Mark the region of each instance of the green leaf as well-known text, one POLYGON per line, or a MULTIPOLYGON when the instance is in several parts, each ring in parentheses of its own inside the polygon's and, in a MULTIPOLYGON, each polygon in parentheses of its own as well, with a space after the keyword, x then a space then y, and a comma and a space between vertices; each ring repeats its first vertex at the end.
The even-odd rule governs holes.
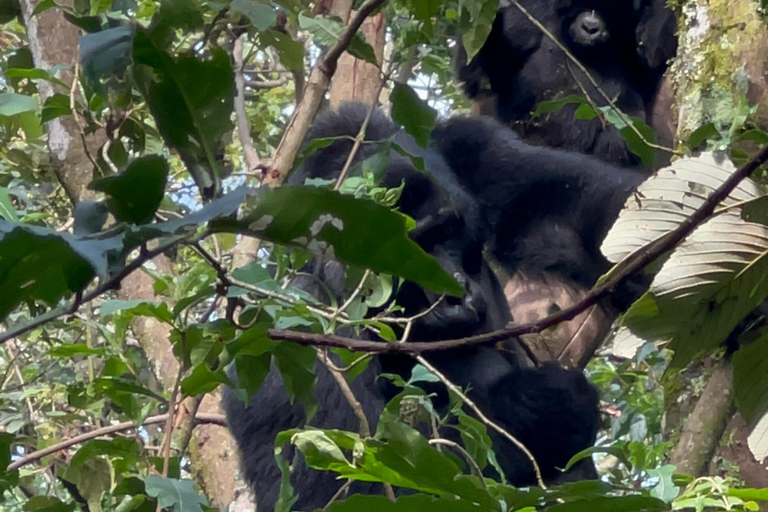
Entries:
POLYGON ((215 196, 219 190, 221 173, 217 155, 223 153, 225 136, 232 131, 231 118, 234 94, 234 77, 229 57, 222 49, 215 49, 209 61, 201 61, 191 55, 186 54, 174 59, 167 53, 157 47, 145 31, 139 30, 134 38, 133 53, 135 65, 134 74, 138 85, 156 121, 160 132, 168 145, 177 150, 204 196, 208 198, 215 196))
POLYGON ((47 122, 61 116, 67 115, 71 114, 71 110, 68 97, 62 94, 57 93, 47 98, 43 106, 41 117, 42 122, 47 122))
POLYGON ((36 110, 38 106, 37 101, 34 97, 24 95, 15 93, 0 93, 0 116, 13 116, 25 112, 31 112, 36 110))
POLYGON ((191 374, 184 378, 181 382, 181 388, 184 396, 197 396, 214 391, 220 384, 231 385, 231 382, 223 369, 211 370, 206 363, 202 363, 194 368, 191 374))
POLYGON ((703 143, 708 140, 718 140, 722 138, 722 136, 713 123, 707 123, 696 129, 690 136, 688 146, 692 149, 696 149, 703 143))
POLYGON ((307 411, 307 417, 312 418, 317 408, 317 399, 313 394, 313 390, 316 379, 315 369, 316 353, 314 347, 303 347, 296 344, 283 342, 276 345, 273 351, 275 362, 280 371, 285 389, 291 398, 296 397, 303 403, 307 411))
POLYGON ((123 247, 118 237, 99 240, 81 239, 65 232, 59 232, 35 226, 13 224, 0 220, 0 318, 4 318, 7 313, 23 301, 34 300, 41 300, 52 306, 61 298, 70 293, 80 291, 97 275, 106 277, 109 253, 123 247))
POLYGON ((110 196, 108 206, 118 220, 136 224, 145 224, 151 222, 164 196, 166 182, 168 174, 168 165, 164 157, 151 155, 134 160, 125 171, 116 176, 112 176, 93 181, 91 186, 94 190, 101 191, 110 196))
POLYGON ((92 83, 97 83, 99 78, 106 75, 125 70, 130 62, 134 30, 133 25, 125 25, 85 35, 79 38, 80 57, 84 73, 92 83))
POLYGON ((108 300, 101 304, 100 313, 102 318, 116 313, 127 314, 131 316, 141 316, 154 318, 163 323, 172 324, 173 317, 166 303, 162 302, 154 302, 139 299, 135 300, 108 300))
POLYGON ((586 105, 591 107, 585 99, 580 96, 574 95, 570 95, 560 99, 540 102, 536 107, 532 115, 534 117, 544 114, 558 111, 567 105, 574 104, 581 106, 586 105))
POLYGON ((68 466, 68 471, 72 470, 76 470, 94 458, 103 456, 108 458, 118 474, 132 470, 138 465, 141 459, 141 451, 139 446, 135 439, 120 437, 116 437, 111 440, 91 440, 82 445, 71 459, 68 466))
POLYGON ((51 357, 62 358, 70 358, 74 356, 104 356, 106 352, 105 348, 102 347, 96 348, 89 347, 84 344, 63 344, 57 346, 54 348, 47 351, 46 354, 51 357))
POLYGON ((462 42, 469 61, 478 53, 485 43, 490 33, 499 8, 499 4, 497 0, 482 0, 474 2, 464 2, 470 14, 470 27, 462 35, 462 42))
MULTIPOLYGON (((672 366, 684 365, 697 355, 722 343, 736 325, 768 295, 768 282, 762 277, 768 270, 768 228, 760 224, 742 221, 738 208, 731 208, 700 226, 674 251, 655 276, 649 292, 628 310, 615 340, 615 349, 623 355, 629 355, 646 341, 670 341, 669 348, 675 351, 672 366)), ((639 187, 637 194, 632 195, 603 243, 601 250, 612 261, 620 261, 630 253, 662 238, 687 218, 712 192, 736 170, 730 162, 716 160, 712 154, 706 153, 698 157, 678 160, 671 166, 662 170, 639 187)), ((724 206, 744 203, 765 194, 762 188, 751 180, 744 180, 724 202, 724 206)))
POLYGON ((294 71, 302 71, 304 64, 304 48, 302 44, 297 41, 293 40, 291 36, 273 29, 263 31, 259 36, 259 40, 263 46, 271 46, 275 48, 280 58, 280 62, 287 68, 294 71))
POLYGON ((666 465, 656 469, 648 469, 648 476, 658 478, 658 483, 650 491, 652 497, 654 497, 669 503, 678 496, 680 489, 674 485, 672 478, 676 468, 672 465, 666 465))
POLYGON ((170 509, 174 512, 197 512, 208 506, 207 501, 196 492, 192 479, 179 480, 167 478, 156 475, 149 475, 145 480, 146 491, 147 495, 157 499, 160 507, 170 509))
POLYGON ((641 120, 635 118, 631 118, 632 124, 637 131, 642 135, 642 138, 631 128, 627 126, 619 130, 626 141, 631 152, 639 157, 646 166, 652 167, 655 159, 655 149, 649 145, 654 143, 654 136, 653 129, 641 120))
MULTIPOLYGON (((300 12, 298 17, 301 28, 310 32, 317 43, 323 46, 330 46, 338 41, 345 28, 339 21, 320 17, 309 17, 300 12)), ((370 63, 374 65, 378 65, 374 50, 365 40, 363 36, 358 32, 354 36, 347 49, 348 52, 355 57, 370 63)))
POLYGON ((437 111, 421 100, 416 92, 410 86, 396 82, 390 97, 392 104, 392 120, 404 128, 416 141, 419 145, 426 148, 429 142, 430 135, 435 126, 437 111))
POLYGON ((8 189, 4 187, 0 187, 0 217, 8 221, 13 222, 17 222, 20 220, 12 203, 8 189))
POLYGON ((750 427, 754 427, 758 421, 768 410, 768 333, 764 333, 759 339, 741 348, 733 355, 735 400, 740 413, 750 427))
POLYGON ((335 502, 328 508, 328 512, 356 512, 365 511, 388 512, 485 512, 497 509, 487 508, 477 503, 448 497, 442 498, 421 494, 399 497, 396 502, 389 501, 386 497, 378 495, 359 495, 352 495, 349 499, 335 502))
POLYGON ((253 0, 233 0, 230 6, 230 8, 243 14, 250 19, 251 22, 259 32, 263 32, 270 28, 277 21, 277 13, 274 7, 260 3, 253 0))
POLYGON ((640 511, 644 512, 665 511, 671 510, 671 507, 662 501, 656 498, 634 495, 636 496, 610 497, 602 497, 580 500, 576 500, 568 503, 558 504, 551 507, 547 508, 547 512, 636 512, 640 511))
POLYGON ((250 233, 277 243, 306 247, 316 253, 337 258, 350 264, 405 278, 439 293, 447 293, 463 296, 464 290, 440 266, 438 262, 406 236, 405 217, 370 201, 357 199, 324 189, 308 187, 280 187, 280 188, 260 191, 249 214, 240 220, 220 219, 212 223, 210 228, 215 231, 222 231, 250 233))

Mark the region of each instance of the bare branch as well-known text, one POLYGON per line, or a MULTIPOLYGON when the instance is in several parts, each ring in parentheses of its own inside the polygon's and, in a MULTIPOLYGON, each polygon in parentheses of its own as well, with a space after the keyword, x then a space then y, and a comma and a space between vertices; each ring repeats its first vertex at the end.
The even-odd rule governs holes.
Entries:
MULTIPOLYGON (((169 414, 164 414, 149 417, 140 424, 132 422, 125 422, 101 428, 79 435, 37 451, 31 453, 9 464, 7 471, 11 471, 17 469, 47 456, 92 439, 113 434, 142 426, 164 423, 168 420, 169 414)), ((220 414, 198 413, 195 418, 196 424, 215 424, 226 428, 226 420, 224 416, 220 414)))
POLYGON ((349 23, 337 41, 329 49, 312 71, 303 96, 294 113, 279 144, 272 162, 271 171, 265 178, 265 184, 272 186, 279 186, 292 167, 300 148, 324 96, 329 86, 339 58, 349 45, 366 17, 387 0, 366 0, 349 23))
POLYGON ((253 146, 250 136, 250 129, 247 115, 245 107, 245 82, 243 74, 243 55, 244 47, 241 35, 234 41, 233 52, 236 92, 234 100, 234 108, 236 116, 238 136, 241 145, 243 149, 243 153, 246 165, 250 174, 262 165, 259 157, 253 146))

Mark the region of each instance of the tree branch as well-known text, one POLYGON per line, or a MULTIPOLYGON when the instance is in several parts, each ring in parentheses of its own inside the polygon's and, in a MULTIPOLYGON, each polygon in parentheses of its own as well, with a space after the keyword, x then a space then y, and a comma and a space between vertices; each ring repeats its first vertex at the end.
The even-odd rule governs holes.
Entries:
POLYGON ((291 119, 277 148, 268 174, 265 178, 264 183, 270 186, 279 186, 283 181, 292 167, 296 157, 324 96, 328 89, 332 77, 336 69, 338 59, 347 48, 366 17, 387 0, 366 0, 335 43, 329 49, 312 71, 304 93, 291 119))
MULTIPOLYGON (((627 257, 623 269, 617 272, 603 284, 590 290, 581 301, 552 315, 531 323, 510 326, 504 329, 484 334, 462 338, 433 342, 412 342, 401 344, 391 344, 378 341, 359 340, 333 335, 319 335, 287 330, 270 329, 269 335, 272 339, 290 341, 305 345, 328 346, 375 353, 392 353, 397 352, 418 355, 430 351, 447 350, 469 345, 486 344, 502 341, 524 334, 538 333, 563 321, 570 320, 612 292, 624 280, 672 249, 683 240, 700 224, 709 218, 720 203, 747 177, 768 160, 768 146, 765 146, 753 159, 734 173, 710 195, 704 203, 676 228, 654 243, 627 257)), ((593 352, 603 340, 594 340, 594 345, 588 348, 593 352)))
MULTIPOLYGON (((81 443, 103 436, 108 435, 138 427, 166 422, 169 418, 169 414, 164 414, 148 417, 142 424, 137 424, 133 422, 124 422, 97 429, 71 438, 61 442, 31 453, 13 462, 7 467, 7 471, 11 471, 19 468, 36 461, 42 458, 81 443)), ((215 424, 221 426, 226 427, 226 421, 224 416, 220 414, 215 414, 197 413, 195 420, 197 424, 215 424)))

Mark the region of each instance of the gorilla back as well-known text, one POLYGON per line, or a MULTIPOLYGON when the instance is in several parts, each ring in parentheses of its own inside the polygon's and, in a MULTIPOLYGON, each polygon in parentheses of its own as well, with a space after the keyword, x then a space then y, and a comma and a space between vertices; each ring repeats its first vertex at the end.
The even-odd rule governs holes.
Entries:
MULTIPOLYGON (((432 174, 419 173, 408 159, 393 151, 381 184, 390 188, 405 184, 398 206, 417 221, 412 237, 462 283, 467 291, 465 298, 445 298, 414 324, 411 339, 433 341, 482 333, 502 328, 510 320, 505 298, 482 253, 487 230, 486 217, 474 198, 460 184, 456 174, 434 148, 424 151, 377 111, 372 118, 365 138, 373 142, 393 138, 402 148, 423 158, 432 174)), ((471 386, 470 395, 484 410, 512 433, 530 444, 548 482, 563 478, 555 468, 564 466, 569 458, 594 442, 598 414, 597 395, 581 373, 558 369, 522 369, 527 363, 520 353, 503 354, 491 347, 475 346, 430 354, 426 357, 460 387, 471 386), (558 443, 536 442, 536 432, 555 429, 561 423, 570 427, 559 432, 558 443)), ((264 386, 246 407, 229 392, 227 396, 227 416, 241 452, 244 475, 255 491, 261 511, 273 509, 279 488, 279 473, 271 455, 273 440, 279 431, 304 425, 306 418, 299 406, 290 404, 277 371, 273 367, 264 386)), ((299 174, 291 177, 291 184, 301 183, 306 177, 334 178, 343 165, 367 112, 364 106, 346 105, 339 112, 322 114, 313 125, 309 138, 339 138, 307 159, 299 174)), ((413 363, 410 357, 376 357, 364 373, 352 382, 352 390, 361 403, 372 428, 393 391, 374 382, 381 370, 408 378, 413 363)), ((357 422, 328 370, 318 364, 317 396, 320 404, 312 425, 357 430, 357 422)), ((341 485, 333 476, 301 467, 300 461, 291 480, 301 496, 296 508, 323 507, 341 485)), ((493 444, 505 474, 513 485, 534 484, 530 462, 505 438, 493 435, 493 444)), ((400 283, 396 293, 397 302, 404 307, 407 317, 429 309, 439 297, 410 283, 400 283)), ((589 459, 569 474, 571 478, 594 477, 594 467, 589 459)), ((377 151, 373 144, 362 144, 358 161, 377 151)), ((357 483, 352 492, 378 492, 377 486, 357 483)))
MULTIPOLYGON (((462 189, 436 153, 422 152, 439 180, 439 184, 425 174, 417 172, 409 160, 393 152, 382 185, 395 188, 403 181, 405 185, 398 205, 401 210, 414 218, 418 226, 414 239, 440 262, 443 267, 465 286, 466 296, 444 299, 414 323, 412 335, 426 341, 483 333, 501 328, 510 320, 500 285, 482 256, 483 244, 478 234, 480 223, 479 208, 473 198, 462 189)), ((305 426, 307 418, 301 405, 290 401, 279 372, 273 365, 264 384, 247 405, 230 390, 225 391, 225 407, 230 428, 239 446, 244 477, 254 490, 260 512, 273 510, 279 495, 280 475, 273 453, 275 437, 280 431, 305 426)), ((484 389, 513 369, 513 362, 488 347, 472 347, 450 356, 440 355, 430 358, 462 386, 484 389), (483 364, 470 364, 473 359, 483 364), (457 359, 465 362, 457 366, 457 359)), ((413 364, 411 357, 389 356, 373 360, 362 374, 351 383, 352 390, 365 411, 370 427, 374 428, 386 402, 395 392, 375 380, 382 370, 408 377, 413 364)), ((315 393, 319 402, 318 411, 309 423, 313 426, 358 431, 356 416, 327 368, 318 363, 315 393)), ((295 509, 312 509, 324 507, 342 485, 333 473, 311 470, 299 460, 290 479, 300 496, 295 509)), ((299 184, 307 178, 331 178, 337 176, 353 144, 347 139, 340 139, 311 156, 288 183, 299 184)), ((367 112, 363 107, 347 106, 338 114, 328 112, 316 120, 307 139, 348 136, 355 137, 367 112)), ((439 297, 411 283, 400 283, 395 298, 404 309, 403 315, 412 316, 431 307, 439 297)), ((334 262, 320 262, 318 275, 334 282, 322 289, 334 294, 343 288, 343 274, 336 272, 340 267, 334 262)), ((372 121, 368 134, 368 139, 383 140, 394 134, 395 128, 378 114, 372 121)), ((349 492, 380 492, 380 486, 355 482, 349 492)), ((375 151, 365 144, 357 158, 361 161, 375 151)), ((308 283, 295 283, 309 290, 316 290, 308 283)))

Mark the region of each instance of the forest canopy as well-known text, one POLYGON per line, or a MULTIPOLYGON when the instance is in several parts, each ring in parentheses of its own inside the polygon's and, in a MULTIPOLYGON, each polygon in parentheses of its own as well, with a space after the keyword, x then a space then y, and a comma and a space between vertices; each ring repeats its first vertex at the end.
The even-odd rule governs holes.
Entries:
MULTIPOLYGON (((614 51, 621 72, 569 47, 572 32, 554 33, 566 8, 545 15, 543 6, 580 3, 509 0, 0 0, 0 509, 12 511, 254 510, 253 497, 241 477, 238 449, 219 404, 225 387, 244 404, 259 394, 284 397, 265 417, 323 418, 322 376, 330 376, 352 426, 287 426, 265 448, 263 460, 276 465, 275 510, 291 511, 304 491, 290 479, 302 467, 331 473, 340 487, 324 510, 658 511, 662 510, 768 510, 768 343, 765 302, 768 295, 767 118, 768 29, 764 1, 652 0, 626 3, 628 12, 651 4, 669 8, 673 53, 657 51, 641 28, 660 29, 662 22, 640 14, 623 37, 644 43, 614 51), (534 456, 522 457, 535 482, 515 488, 497 443, 521 444, 496 419, 495 408, 523 400, 522 393, 477 400, 483 386, 452 383, 443 354, 484 354, 487 347, 545 369, 556 363, 586 377, 600 397, 596 442, 557 468, 557 474, 594 460, 597 478, 545 483, 534 456), (606 199, 576 176, 577 198, 566 201, 552 185, 527 188, 507 219, 485 204, 514 197, 514 184, 477 193, 461 177, 477 171, 449 151, 450 120, 491 114, 511 130, 504 140, 524 156, 502 162, 520 167, 526 154, 551 161, 556 178, 585 167, 628 172, 594 180, 606 188, 615 180, 627 191, 606 199), (524 301, 531 253, 503 244, 499 233, 522 233, 563 203, 543 252, 553 255, 573 237, 590 238, 599 266, 545 292, 529 317, 514 309, 524 301), (469 252, 483 263, 474 265, 511 319, 466 332, 448 325, 424 328, 435 311, 467 303, 469 252), (537 41, 524 57, 562 52, 563 67, 550 71, 565 86, 520 105, 522 83, 544 84, 545 75, 522 80, 514 73, 534 70, 541 63, 488 52, 501 33, 537 41), (316 118, 350 100, 366 105, 359 130, 312 138, 316 118), (462 244, 459 270, 448 265, 433 232, 448 217, 463 220, 448 231, 462 244), (391 391, 372 421, 358 390, 371 373, 391 391), (427 216, 407 207, 412 182, 423 180, 439 192, 429 197, 441 205, 427 216), (435 175, 436 153, 457 176, 471 203, 435 175), (600 140, 579 146, 591 130, 616 135, 602 160, 600 140), (500 29, 507 9, 534 31, 500 29), (408 364, 409 375, 375 370, 387 358, 408 364), (309 169, 331 165, 335 175, 294 178, 309 169), (599 211, 617 210, 606 222, 583 213, 584 203, 599 211), (515 77, 515 88, 506 98, 497 86, 515 77), (429 306, 418 311, 406 300, 416 296, 429 306), (376 493, 357 492, 360 483, 378 485, 376 493), (627 90, 646 102, 634 111, 627 90), (380 117, 393 127, 375 135, 380 117), (444 198, 459 211, 445 216, 444 198), (554 138, 556 122, 566 135, 554 138)), ((559 447, 557 436, 543 428, 536 444, 559 447)), ((614 8, 594 0, 587 11, 614 8)), ((554 403, 565 419, 569 403, 554 403)))

